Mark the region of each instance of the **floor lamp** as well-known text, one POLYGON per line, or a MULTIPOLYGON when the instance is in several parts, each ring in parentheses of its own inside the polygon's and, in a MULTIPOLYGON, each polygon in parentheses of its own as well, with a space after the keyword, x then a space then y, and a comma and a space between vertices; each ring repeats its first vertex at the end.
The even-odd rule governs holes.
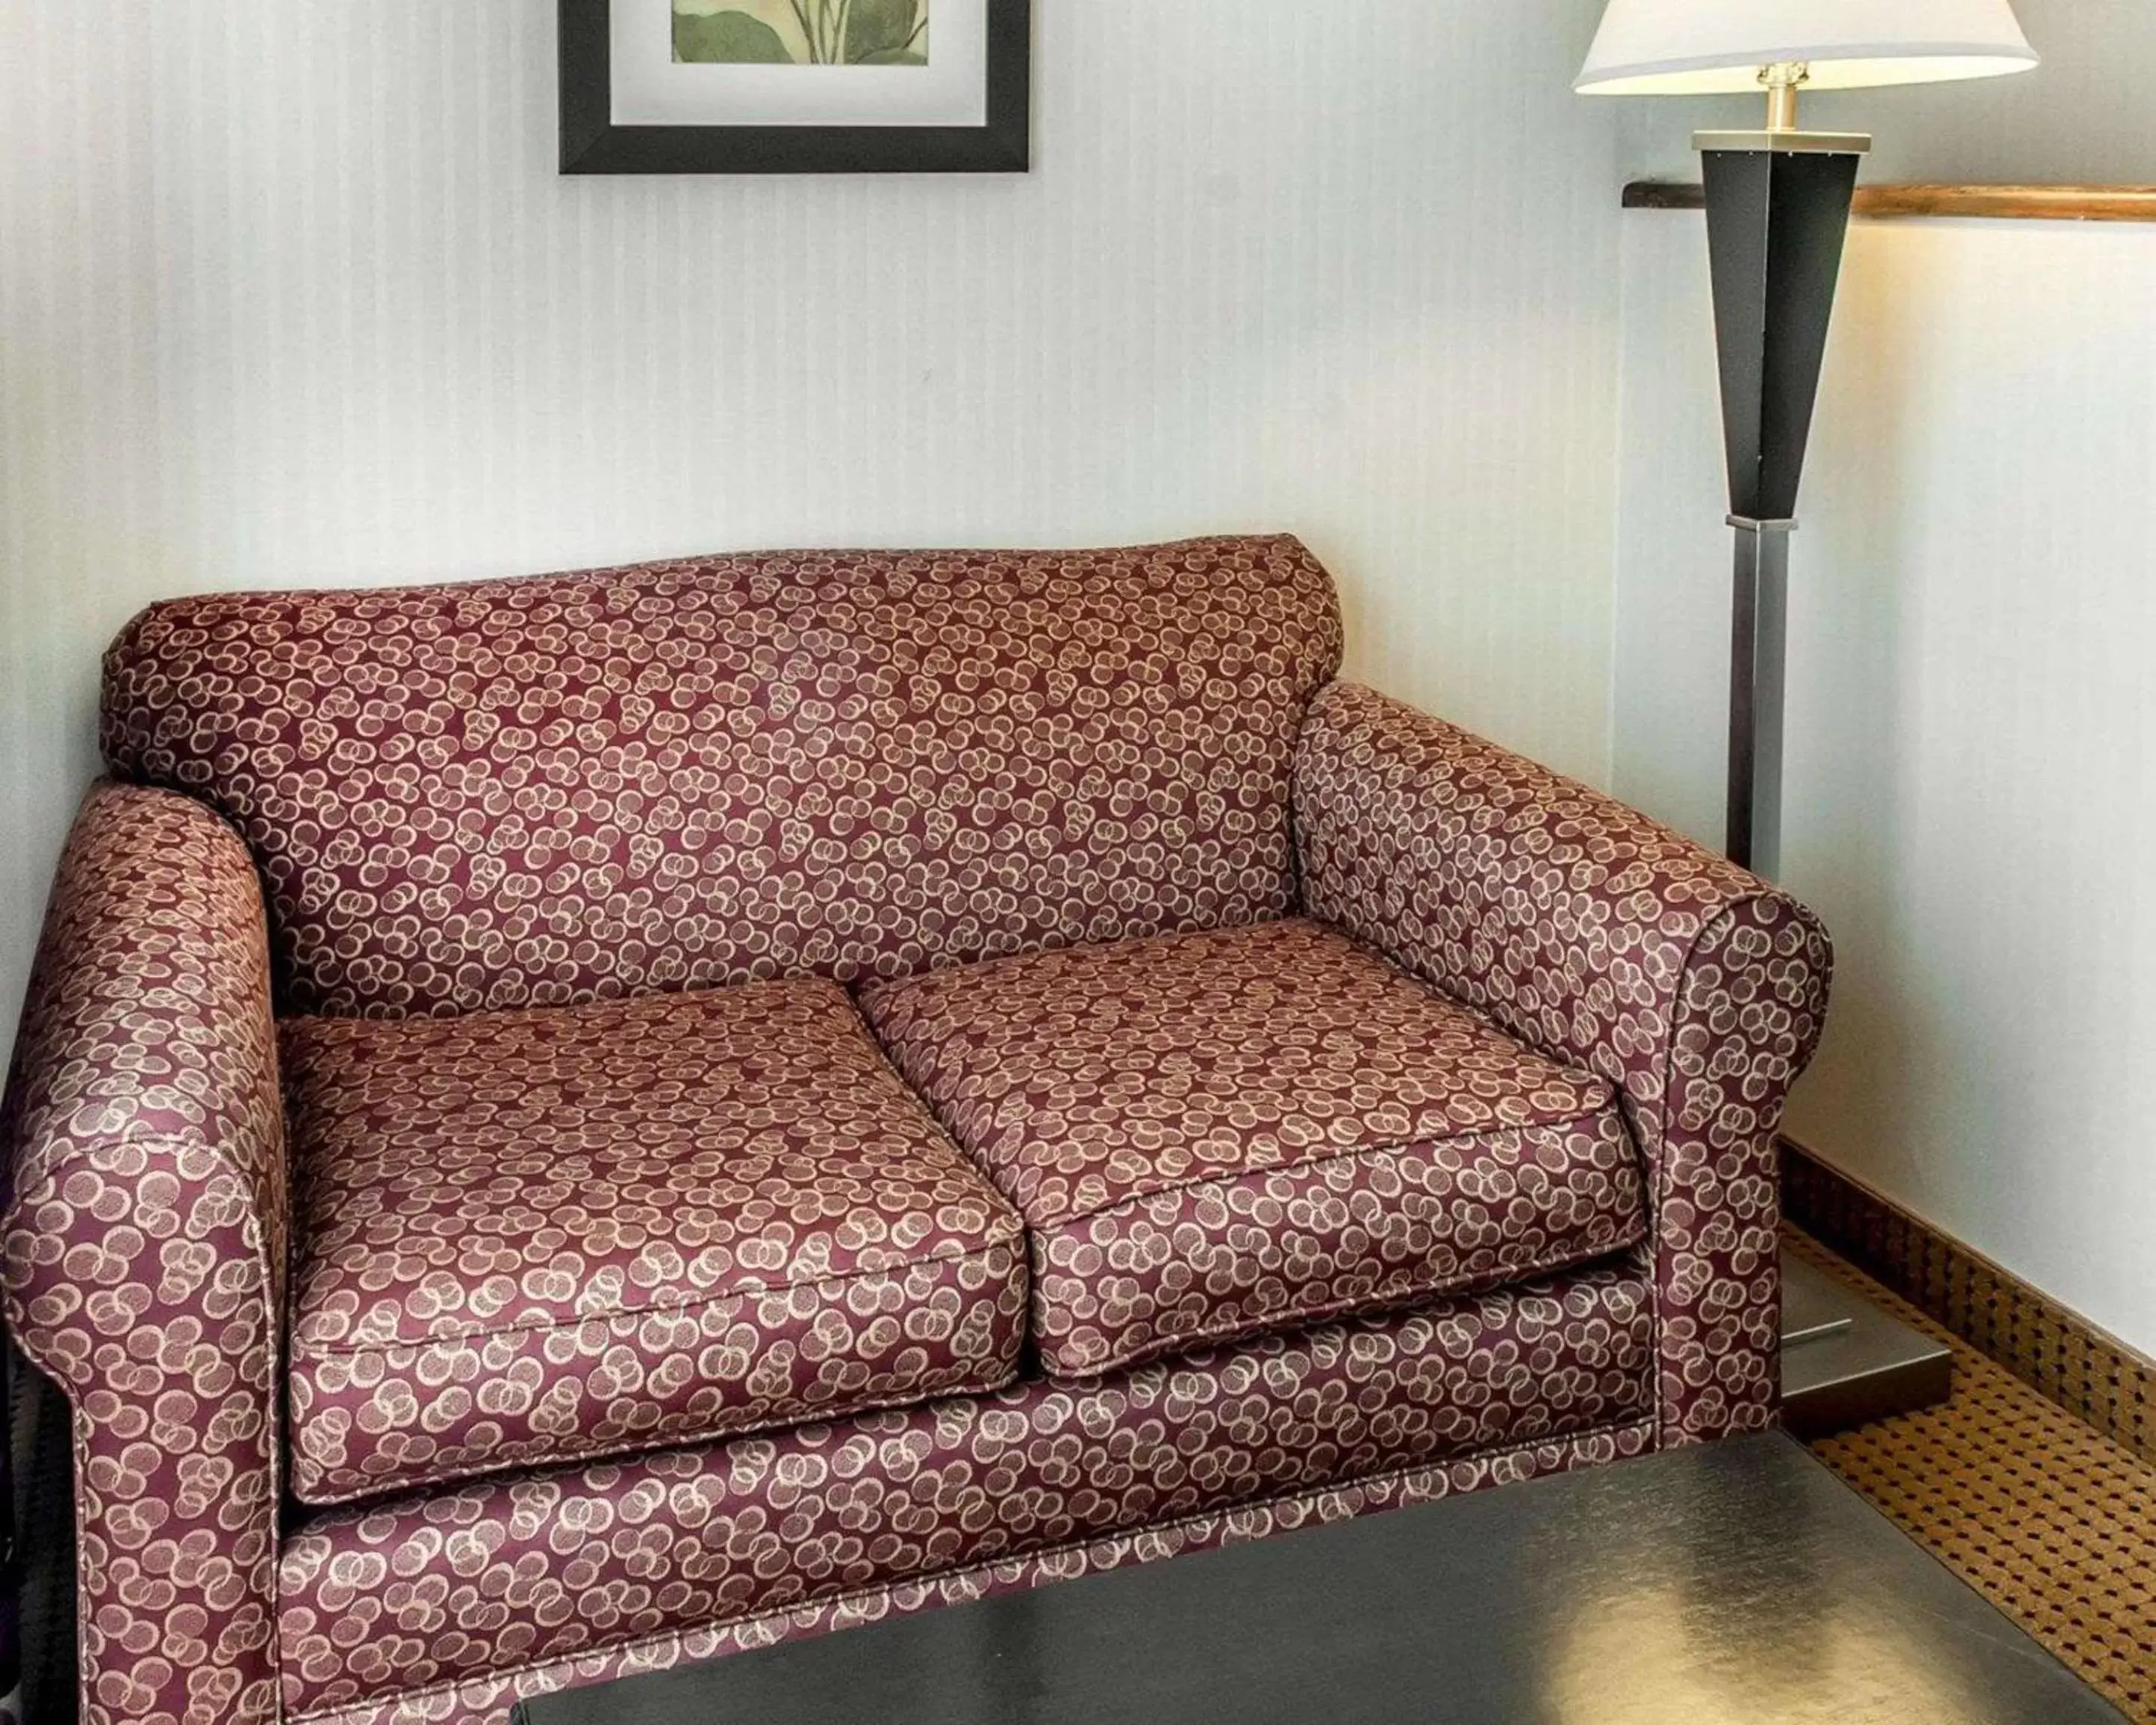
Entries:
POLYGON ((1726 849, 1735 861, 1772 878, 1780 869, 1782 754, 1789 546, 1859 164, 1870 137, 1798 129, 1799 92, 1979 78, 2027 70, 2038 63, 2006 0, 1612 0, 1575 89, 1587 95, 1711 95, 1762 91, 1768 111, 1763 131, 1697 133, 1703 165, 1729 485, 1729 522, 1736 535, 1726 849))
MULTIPOLYGON (((1725 847, 1735 862, 1770 878, 1779 873, 1789 547, 1857 174, 1869 137, 1799 129, 1799 92, 1978 78, 2030 69, 2038 63, 2006 0, 1611 0, 1575 89, 1589 95, 1714 95, 1761 91, 1767 105, 1763 131, 1697 133, 1702 159, 1735 563, 1725 847)), ((1952 1382, 1948 1351, 1785 1254, 1782 1368, 1785 1417, 1800 1432, 1831 1430, 1944 1399, 1952 1382)))

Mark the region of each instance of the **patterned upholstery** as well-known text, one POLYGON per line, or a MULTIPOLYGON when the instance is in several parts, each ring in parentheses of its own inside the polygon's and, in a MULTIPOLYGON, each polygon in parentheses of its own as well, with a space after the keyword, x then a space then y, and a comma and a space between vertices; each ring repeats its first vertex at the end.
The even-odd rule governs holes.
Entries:
POLYGON ((1289 777, 1301 716, 1340 660, 1340 623, 1329 578, 1292 539, 1239 539, 1099 553, 799 554, 724 557, 542 579, 400 591, 196 597, 155 606, 130 626, 107 657, 102 741, 116 775, 183 789, 228 815, 266 871, 285 1010, 385 1017, 530 1006, 811 973, 850 980, 1050 946, 1250 922, 1291 907, 1289 777))
MULTIPOLYGON (((1363 1482, 1378 1505, 1402 1472, 1583 1434, 1626 1433, 1647 1406, 1652 1315, 1637 1270, 1614 1266, 1389 1318, 1328 1326, 1164 1363, 1080 1387, 1027 1384, 996 1394, 608 1466, 490 1483, 318 1517, 289 1540, 280 1569, 280 1656, 288 1717, 524 1670, 550 1687, 569 1661, 652 1663, 771 1636, 771 1615, 839 1601, 872 1615, 878 1590, 906 1580, 932 1598, 937 1579, 1146 1527, 1168 1544, 1188 1519, 1315 1488, 1363 1482)), ((439 1712, 415 1697, 399 1717, 469 1719, 449 1690, 439 1712)))
POLYGON ((445 589, 182 599, 137 619, 108 660, 104 746, 126 784, 91 793, 62 859, 7 1091, 0 1297, 13 1335, 74 1408, 83 1717, 91 1725, 502 1723, 516 1695, 1760 1425, 1774 1404, 1774 1124, 1819 1036, 1830 956, 1817 922, 1781 895, 1611 802, 1363 690, 1325 685, 1342 644, 1329 579, 1292 540, 1242 538, 1122 552, 747 556, 445 589), (859 983, 909 1068, 1042 1227, 1040 1242, 886 1064, 839 985, 859 983), (1024 1353, 1034 1249, 1042 1374, 1005 1384, 1024 1353), (1054 1011, 997 990, 1054 984, 1054 1011))
POLYGON ((900 1579, 750 1617, 730 1619, 542 1662, 506 1666, 494 1673, 286 1717, 314 1725, 514 1725, 511 1707, 518 1699, 677 1667, 1004 1594, 1058 1584, 1138 1563, 1154 1563, 1639 1456, 1655 1447, 1652 1420, 1634 1420, 1572 1436, 1477 1451, 1471 1455, 1383 1472, 1366 1478, 1295 1490, 1248 1504, 1141 1526, 1130 1531, 961 1568, 900 1579))
POLYGON ((1521 1278, 1608 1254, 1640 1240, 1645 1225, 1639 1164, 1607 1083, 1533 1055, 1333 930, 1296 919, 1254 927, 1060 951, 866 988, 862 1007, 901 1069, 1025 1217, 1033 1260, 1033 1329, 1050 1372, 1079 1378, 1207 1342, 1521 1278))
POLYGON ((1609 798, 1366 689, 1337 685, 1315 703, 1297 754, 1296 810, 1306 903, 1551 1056, 1612 1081, 1648 1158, 1659 1323, 1658 1416, 1664 1444, 1703 1440, 1771 1424, 1779 1397, 1778 1173, 1774 1139, 1789 1090, 1809 1064, 1822 1031, 1832 963, 1826 934, 1810 912, 1748 873, 1609 798))
POLYGON ((398 1022, 300 1019, 283 1028, 300 1213, 290 1368, 293 1490, 306 1502, 329 1503, 517 1466, 608 1456, 1001 1384, 1015 1375, 1022 1338, 1026 1273, 1019 1223, 886 1065, 839 988, 799 981, 557 1010, 398 1022))
POLYGON ((62 1388, 73 1406, 78 1520, 78 1605, 85 1725, 271 1721, 278 1702, 273 1642, 279 1468, 276 1376, 289 1207, 263 907, 251 865, 238 837, 200 804, 154 791, 104 785, 88 795, 63 855, 28 997, 4 1114, 13 1155, 4 1232, 6 1323, 31 1362, 62 1388))

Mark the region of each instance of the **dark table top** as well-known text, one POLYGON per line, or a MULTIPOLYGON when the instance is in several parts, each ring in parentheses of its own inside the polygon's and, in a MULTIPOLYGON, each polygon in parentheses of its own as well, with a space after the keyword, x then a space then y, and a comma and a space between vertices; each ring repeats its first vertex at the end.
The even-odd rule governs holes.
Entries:
POLYGON ((2121 1725, 2119 1714, 1789 1439, 1776 1434, 1537 1481, 968 1604, 526 1703, 527 1725, 2121 1725))

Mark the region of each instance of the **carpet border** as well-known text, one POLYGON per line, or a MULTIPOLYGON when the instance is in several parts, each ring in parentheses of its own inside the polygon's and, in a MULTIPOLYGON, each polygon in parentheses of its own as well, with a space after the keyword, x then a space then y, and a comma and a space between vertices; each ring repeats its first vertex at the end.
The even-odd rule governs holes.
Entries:
POLYGON ((2156 1363, 2082 1317, 1827 1160, 1810 1147, 1784 1135, 1781 1141, 1784 1218, 1824 1245, 1902 1297, 2041 1396, 2144 1461, 2156 1462, 2156 1363))

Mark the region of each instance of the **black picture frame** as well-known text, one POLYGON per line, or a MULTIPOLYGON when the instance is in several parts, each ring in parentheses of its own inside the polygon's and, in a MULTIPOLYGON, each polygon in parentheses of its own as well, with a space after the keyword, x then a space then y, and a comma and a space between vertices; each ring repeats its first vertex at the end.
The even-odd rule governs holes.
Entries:
POLYGON ((619 126, 613 121, 610 0, 559 0, 560 170, 562 174, 1021 173, 1030 167, 1031 0, 987 0, 987 123, 979 126, 619 126))

